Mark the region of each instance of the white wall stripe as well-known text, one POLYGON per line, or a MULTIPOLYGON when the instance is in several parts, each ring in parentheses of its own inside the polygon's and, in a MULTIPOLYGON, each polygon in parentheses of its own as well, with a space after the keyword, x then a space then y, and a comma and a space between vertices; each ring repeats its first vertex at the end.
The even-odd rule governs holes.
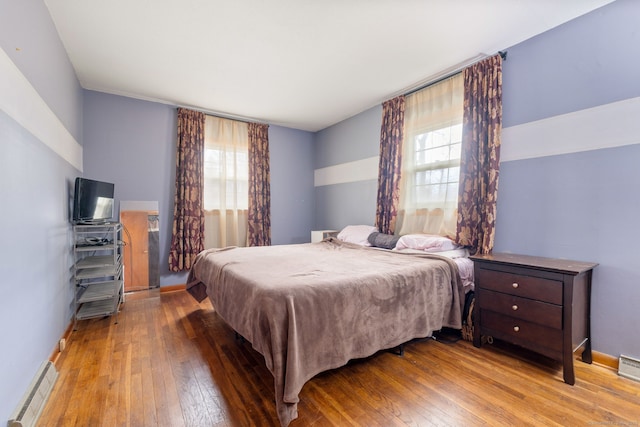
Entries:
POLYGON ((328 167, 317 169, 314 172, 314 187, 353 182, 363 181, 367 180, 378 179, 379 156, 367 158, 361 160, 344 163, 328 167))
POLYGON ((69 132, 26 78, 15 65, 4 50, 0 48, 0 109, 51 149, 57 154, 76 168, 81 171, 83 170, 82 157, 82 147, 69 132))
POLYGON ((502 130, 501 162, 580 152, 636 144, 640 143, 640 98, 633 98, 616 102, 506 128, 502 130))

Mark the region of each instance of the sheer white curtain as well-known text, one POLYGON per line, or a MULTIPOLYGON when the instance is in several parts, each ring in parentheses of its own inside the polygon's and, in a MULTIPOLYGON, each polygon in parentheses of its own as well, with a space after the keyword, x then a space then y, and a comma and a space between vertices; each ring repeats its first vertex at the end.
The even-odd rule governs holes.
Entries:
POLYGON ((248 180, 248 127, 247 123, 207 115, 205 119, 204 188, 205 229, 204 244, 205 248, 217 248, 229 246, 246 246, 247 236, 248 180))
POLYGON ((451 77, 405 97, 404 137, 398 223, 397 234, 424 233, 455 236, 461 147, 464 92, 462 74, 451 77))

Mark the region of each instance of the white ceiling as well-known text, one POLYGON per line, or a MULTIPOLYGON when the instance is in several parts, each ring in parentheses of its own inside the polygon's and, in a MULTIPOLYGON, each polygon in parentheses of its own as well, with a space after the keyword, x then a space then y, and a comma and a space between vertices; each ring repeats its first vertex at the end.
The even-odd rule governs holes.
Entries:
POLYGON ((87 89, 194 108, 217 114, 253 120, 310 131, 317 131, 363 111, 482 54, 493 54, 612 1, 608 0, 237 0, 45 0, 81 84, 87 89))

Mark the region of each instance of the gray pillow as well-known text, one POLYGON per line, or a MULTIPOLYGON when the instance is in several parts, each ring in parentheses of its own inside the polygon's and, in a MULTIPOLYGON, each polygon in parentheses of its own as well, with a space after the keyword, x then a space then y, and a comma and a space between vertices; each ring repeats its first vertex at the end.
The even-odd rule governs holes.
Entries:
POLYGON ((378 232, 372 232, 368 237, 368 241, 372 246, 381 248, 390 249, 394 249, 400 237, 400 236, 391 235, 378 232))

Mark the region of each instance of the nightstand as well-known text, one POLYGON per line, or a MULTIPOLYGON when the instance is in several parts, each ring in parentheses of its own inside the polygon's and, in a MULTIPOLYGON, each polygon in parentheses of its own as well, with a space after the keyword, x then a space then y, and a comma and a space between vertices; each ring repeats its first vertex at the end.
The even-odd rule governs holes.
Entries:
POLYGON ((316 231, 312 231, 311 234, 311 242, 314 243, 319 242, 329 237, 336 237, 339 231, 335 230, 318 230, 316 231))
POLYGON ((590 301, 592 270, 597 264, 593 263, 511 254, 498 254, 471 256, 475 269, 474 346, 481 347, 481 336, 489 336, 518 345, 563 363, 563 380, 572 386, 575 382, 573 353, 582 348, 582 362, 592 363, 590 327, 590 301))

